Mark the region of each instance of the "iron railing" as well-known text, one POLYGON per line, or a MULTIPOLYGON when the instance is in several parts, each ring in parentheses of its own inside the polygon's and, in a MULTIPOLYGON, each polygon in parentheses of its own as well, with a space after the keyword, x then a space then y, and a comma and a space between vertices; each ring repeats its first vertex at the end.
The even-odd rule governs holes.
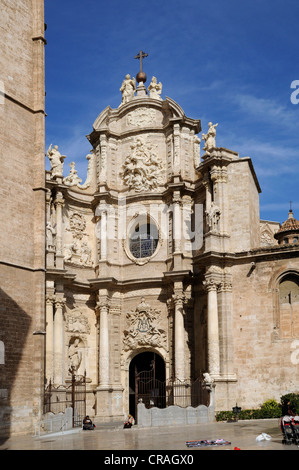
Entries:
POLYGON ((73 427, 78 427, 82 425, 82 421, 86 414, 86 373, 82 376, 76 376, 73 372, 70 385, 66 385, 54 386, 50 381, 48 386, 46 387, 44 397, 44 414, 51 413, 55 414, 64 413, 67 408, 71 407, 73 410, 73 427))

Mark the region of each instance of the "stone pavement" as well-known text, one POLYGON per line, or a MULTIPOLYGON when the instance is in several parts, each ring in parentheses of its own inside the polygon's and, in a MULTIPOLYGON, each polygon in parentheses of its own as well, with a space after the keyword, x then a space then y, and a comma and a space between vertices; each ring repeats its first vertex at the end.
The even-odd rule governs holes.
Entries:
POLYGON ((135 426, 130 429, 124 429, 120 426, 110 425, 98 425, 94 431, 84 431, 80 429, 76 429, 62 433, 56 433, 39 436, 17 436, 0 443, 0 450, 75 450, 102 451, 103 458, 120 455, 122 451, 136 451, 166 451, 184 454, 189 452, 196 453, 201 450, 235 450, 235 446, 241 450, 280 450, 284 451, 291 450, 299 450, 297 444, 287 445, 282 444, 282 436, 277 418, 269 420, 253 420, 233 422, 206 423, 198 425, 192 425, 173 427, 147 428, 139 428, 135 426), (222 438, 232 443, 230 445, 190 449, 186 448, 186 441, 191 440, 217 439, 222 438), (256 442, 256 437, 262 433, 266 433, 271 436, 271 440, 256 442))

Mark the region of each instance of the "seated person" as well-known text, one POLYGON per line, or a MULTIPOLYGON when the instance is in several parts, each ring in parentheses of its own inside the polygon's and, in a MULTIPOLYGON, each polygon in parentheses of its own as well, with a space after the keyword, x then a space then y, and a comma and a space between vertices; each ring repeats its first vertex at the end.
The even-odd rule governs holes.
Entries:
POLYGON ((83 430, 92 430, 96 427, 92 422, 88 415, 83 419, 83 430))
POLYGON ((135 421, 132 415, 130 414, 129 413, 127 421, 124 424, 124 428, 131 428, 133 424, 134 426, 135 422, 135 421))

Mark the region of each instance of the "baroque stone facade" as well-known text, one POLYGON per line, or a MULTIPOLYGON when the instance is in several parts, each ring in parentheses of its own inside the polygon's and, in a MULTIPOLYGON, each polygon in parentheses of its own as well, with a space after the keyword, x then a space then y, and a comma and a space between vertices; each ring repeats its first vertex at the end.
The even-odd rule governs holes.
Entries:
MULTIPOLYGON (((173 377, 182 381, 194 380, 208 373, 215 385, 215 410, 230 409, 237 403, 244 408, 257 406, 265 400, 296 389, 291 349, 297 334, 297 297, 299 268, 297 243, 279 245, 275 237, 281 224, 259 220, 259 184, 250 157, 240 157, 236 151, 216 146, 216 124, 210 123, 207 133, 200 136, 202 122, 187 117, 180 106, 170 98, 161 98, 162 83, 156 95, 152 90, 158 83, 155 76, 147 90, 142 80, 137 83, 127 74, 121 88, 122 98, 118 109, 106 108, 96 119, 88 139, 91 145, 86 185, 78 176, 72 162, 70 176, 59 175, 53 165, 46 178, 48 223, 51 228, 47 253, 47 295, 52 298, 47 317, 47 350, 46 379, 58 384, 64 383, 69 374, 70 348, 80 350, 80 361, 74 362, 82 375, 84 365, 89 381, 89 413, 106 420, 122 418, 130 409, 132 363, 142 365, 142 356, 148 352, 156 353, 162 360, 166 381, 173 377), (292 305, 287 304, 289 286, 292 290, 292 305), (205 142, 200 155, 201 139, 205 142)), ((70 158, 59 155, 57 161, 62 162, 70 158)))
MULTIPOLYGON (((154 76, 146 89, 144 72, 133 79, 128 73, 120 87, 120 104, 115 110, 107 106, 95 120, 88 138, 91 150, 87 156, 87 174, 85 180, 77 172, 71 155, 62 155, 59 143, 44 151, 44 25, 42 0, 6 0, 3 14, 9 19, 18 15, 27 21, 7 23, 15 35, 14 54, 2 55, 1 79, 6 84, 4 105, 0 110, 4 161, 12 163, 3 167, 1 218, 7 224, 1 232, 0 389, 1 433, 30 431, 43 415, 44 388, 50 383, 62 387, 70 383, 72 373, 87 377, 87 413, 102 421, 121 420, 131 409, 135 378, 142 369, 155 366, 156 374, 165 381, 176 379, 184 382, 208 376, 214 388, 216 410, 230 410, 236 403, 243 408, 256 407, 269 398, 279 399, 282 394, 299 390, 296 375, 298 360, 299 320, 299 266, 298 223, 291 212, 285 224, 259 220, 259 184, 250 158, 240 156, 236 151, 217 146, 217 124, 211 123, 202 131, 200 120, 188 118, 178 103, 162 96, 162 85, 154 76), (45 173, 44 154, 50 161, 51 169, 45 173), (21 67, 18 59, 21 50, 26 58, 21 67)), ((8 39, 5 34, 1 38, 4 44, 8 39)))

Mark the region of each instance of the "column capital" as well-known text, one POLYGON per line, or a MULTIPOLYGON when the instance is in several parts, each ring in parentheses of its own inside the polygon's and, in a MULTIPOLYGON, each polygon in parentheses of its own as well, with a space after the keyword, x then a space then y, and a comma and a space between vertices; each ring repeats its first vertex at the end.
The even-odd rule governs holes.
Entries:
POLYGON ((220 284, 220 281, 214 278, 206 278, 203 282, 203 286, 206 291, 208 292, 213 291, 217 291, 218 288, 220 284))
POLYGON ((103 310, 105 310, 108 314, 110 306, 110 302, 109 299, 100 299, 96 304, 95 310, 97 315, 100 315, 103 310))
POLYGON ((219 291, 224 292, 232 292, 232 283, 231 281, 223 280, 225 281, 221 281, 219 285, 219 291))
POLYGON ((55 296, 51 294, 46 294, 46 303, 47 305, 52 304, 56 303, 55 302, 55 296))
POLYGON ((65 201, 66 200, 64 200, 62 192, 58 191, 56 195, 56 197, 54 203, 54 204, 60 206, 58 205, 63 206, 65 201))
POLYGON ((183 292, 175 292, 172 296, 172 298, 174 302, 175 305, 183 306, 183 305, 185 301, 185 296, 183 292))
POLYGON ((62 308, 64 307, 66 303, 66 299, 64 298, 56 298, 54 301, 56 307, 60 307, 62 308))

